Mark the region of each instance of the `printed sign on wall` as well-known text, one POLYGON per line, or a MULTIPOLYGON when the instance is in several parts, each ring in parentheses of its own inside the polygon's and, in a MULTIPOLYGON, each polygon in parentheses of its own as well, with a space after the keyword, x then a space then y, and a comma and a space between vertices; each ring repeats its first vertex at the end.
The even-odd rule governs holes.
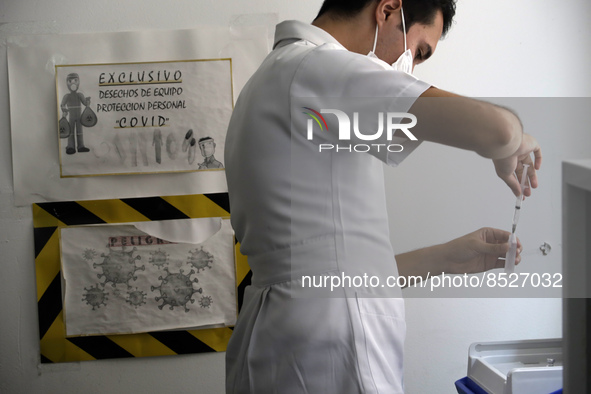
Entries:
MULTIPOLYGON (((62 308, 64 295, 68 298, 68 286, 77 286, 72 281, 63 283, 60 244, 60 231, 72 229, 77 230, 97 225, 112 229, 120 224, 133 222, 135 227, 156 234, 149 239, 134 239, 118 237, 112 240, 115 250, 132 241, 139 245, 128 262, 135 274, 129 277, 130 269, 122 276, 119 266, 114 270, 108 268, 104 261, 110 262, 108 246, 101 245, 102 251, 96 248, 97 256, 89 249, 71 263, 87 264, 94 284, 83 283, 84 278, 74 278, 85 288, 79 298, 75 293, 72 299, 80 310, 99 315, 117 304, 129 306, 132 314, 155 303, 155 313, 161 312, 158 305, 168 312, 183 316, 211 312, 222 304, 220 292, 235 293, 240 308, 246 286, 250 285, 251 272, 245 257, 239 252, 240 244, 234 244, 236 280, 231 288, 227 287, 217 289, 218 295, 213 291, 212 282, 207 282, 220 266, 222 254, 210 244, 224 229, 190 249, 190 253, 182 261, 187 268, 177 266, 178 261, 168 249, 166 255, 145 249, 154 243, 156 237, 162 240, 159 247, 163 253, 168 245, 164 240, 171 230, 177 229, 177 236, 186 235, 191 219, 227 217, 230 213, 228 193, 151 197, 124 199, 58 202, 32 204, 35 241, 35 257, 41 363, 52 363, 128 357, 141 357, 225 351, 233 329, 228 327, 206 328, 184 328, 128 334, 67 336, 66 320, 69 311, 62 308), (202 289, 203 293, 194 292, 184 307, 180 305, 171 308, 161 293, 162 283, 169 274, 178 275, 182 269, 184 275, 190 277, 192 290, 202 289), (142 288, 140 274, 147 274, 150 267, 160 270, 159 276, 149 288, 142 288), (158 222, 160 228, 144 227, 158 222), (161 271, 155 263, 162 263, 161 271), (199 269, 194 264, 197 260, 199 269)), ((111 320, 105 320, 111 328, 119 322, 111 320)), ((178 279, 167 283, 178 283, 178 279)), ((92 320, 99 321, 97 316, 92 320)))
POLYGON ((222 170, 224 166, 221 160, 226 130, 233 106, 231 60, 227 59, 209 60, 56 66, 57 116, 60 142, 59 146, 61 177, 140 173, 182 172, 205 170, 222 170))
POLYGON ((60 229, 61 264, 65 285, 65 322, 67 335, 123 334, 182 328, 202 328, 206 326, 231 326, 235 324, 237 314, 235 284, 234 235, 228 219, 210 218, 146 223, 79 226, 60 229))

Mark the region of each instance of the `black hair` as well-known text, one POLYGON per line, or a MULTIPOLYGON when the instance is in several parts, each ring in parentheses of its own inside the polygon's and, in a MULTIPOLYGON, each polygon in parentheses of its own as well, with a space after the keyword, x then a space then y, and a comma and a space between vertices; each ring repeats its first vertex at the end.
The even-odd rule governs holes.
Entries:
MULTIPOLYGON (((443 14, 443 35, 444 37, 451 27, 456 8, 456 0, 405 0, 403 3, 405 22, 407 32, 410 27, 416 23, 426 24, 427 25, 432 23, 438 10, 443 14)), ((380 0, 325 0, 316 18, 326 13, 331 13, 334 17, 347 19, 355 16, 373 2, 377 2, 380 0)))

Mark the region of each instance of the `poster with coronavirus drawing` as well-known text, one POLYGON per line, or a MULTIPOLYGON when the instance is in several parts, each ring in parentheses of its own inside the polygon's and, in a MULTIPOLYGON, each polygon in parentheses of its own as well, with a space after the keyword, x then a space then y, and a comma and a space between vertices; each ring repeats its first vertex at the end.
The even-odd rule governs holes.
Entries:
POLYGON ((60 244, 64 294, 64 309, 66 336, 73 336, 139 333, 175 329, 188 329, 231 326, 235 324, 237 312, 235 281, 234 236, 228 219, 212 218, 169 221, 68 227, 60 229, 60 244))
POLYGON ((231 59, 202 59, 188 61, 74 65, 56 65, 57 123, 59 142, 60 177, 200 171, 225 169, 222 158, 226 130, 233 107, 231 59))

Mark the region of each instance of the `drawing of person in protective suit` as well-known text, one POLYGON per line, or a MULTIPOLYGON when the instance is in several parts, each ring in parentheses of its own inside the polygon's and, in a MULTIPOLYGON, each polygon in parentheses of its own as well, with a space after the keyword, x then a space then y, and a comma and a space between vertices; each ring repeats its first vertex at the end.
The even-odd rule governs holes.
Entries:
POLYGON ((210 169, 223 168, 223 164, 214 158, 214 154, 216 145, 214 139, 208 136, 199 139, 198 144, 201 151, 202 156, 204 157, 204 162, 200 163, 198 168, 199 170, 210 169))
POLYGON ((83 135, 83 127, 81 123, 82 104, 86 107, 90 104, 90 97, 86 98, 82 93, 78 92, 80 81, 79 75, 76 73, 71 73, 66 76, 67 87, 70 92, 64 95, 60 107, 64 115, 68 115, 71 133, 69 135, 66 149, 66 153, 70 155, 76 153, 76 149, 79 152, 90 152, 89 148, 84 146, 83 135))

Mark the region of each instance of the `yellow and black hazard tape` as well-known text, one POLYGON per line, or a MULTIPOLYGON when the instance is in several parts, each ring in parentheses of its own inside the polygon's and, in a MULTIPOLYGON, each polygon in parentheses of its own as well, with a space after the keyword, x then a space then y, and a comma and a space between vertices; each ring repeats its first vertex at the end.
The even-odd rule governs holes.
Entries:
MULTIPOLYGON (((63 316, 58 229, 76 225, 181 219, 185 218, 226 217, 230 215, 228 193, 211 194, 85 201, 57 202, 33 204, 34 238, 41 359, 41 363, 51 363, 129 357, 139 357, 225 351, 233 329, 227 327, 198 330, 164 331, 136 334, 75 337, 66 337, 63 316)), ((241 306, 245 287, 250 284, 251 274, 245 256, 241 255, 237 243, 235 247, 238 307, 241 306)))

